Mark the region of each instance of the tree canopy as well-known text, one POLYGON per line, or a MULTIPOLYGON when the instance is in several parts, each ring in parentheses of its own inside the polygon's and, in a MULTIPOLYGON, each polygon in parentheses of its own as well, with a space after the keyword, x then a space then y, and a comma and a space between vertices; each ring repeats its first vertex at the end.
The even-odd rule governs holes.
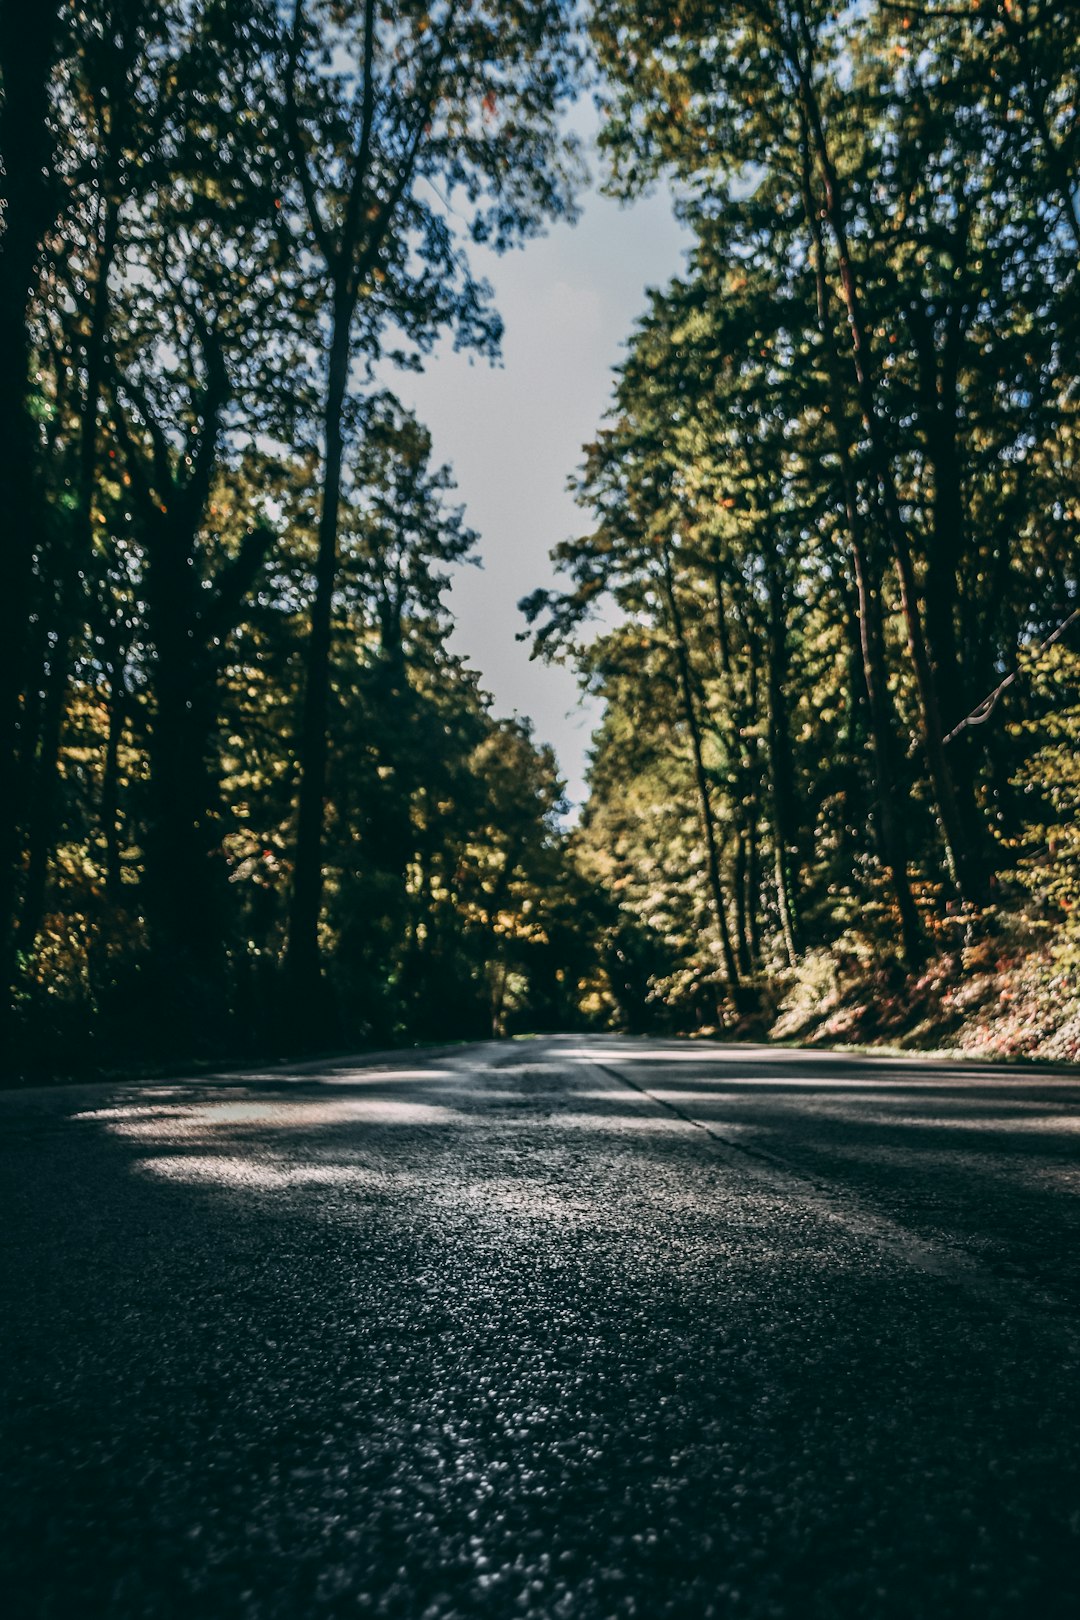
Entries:
POLYGON ((550 0, 395 7, 244 0, 89 0, 3 19, 3 388, 9 517, 4 747, 15 789, 5 800, 8 894, 5 976, 16 992, 16 1036, 38 1055, 90 1044, 144 1055, 501 1028, 515 974, 524 986, 546 947, 544 885, 561 841, 556 763, 521 724, 496 720, 476 678, 448 648, 448 577, 475 545, 426 431, 388 391, 394 366, 417 366, 442 332, 485 356, 497 355, 501 329, 489 288, 470 271, 469 243, 509 248, 573 209, 581 162, 560 115, 577 88, 582 43, 572 9, 550 0))
POLYGON ((1068 963, 1075 953, 1080 211, 1077 28, 1066 0, 879 0, 843 9, 810 0, 571 5, 561 0, 456 0, 387 6, 372 0, 59 0, 0 12, 0 479, 7 517, 0 633, 4 962, 16 1063, 48 1065, 472 1034, 592 1020, 635 1028, 750 1028, 819 952, 922 972, 929 958, 1010 933, 1068 963), (614 378, 612 404, 574 479, 584 531, 554 548, 562 582, 523 603, 538 656, 571 660, 603 706, 580 824, 569 825, 556 759, 523 718, 501 719, 449 639, 448 584, 477 541, 428 431, 394 396, 395 372, 427 364, 441 339, 494 359, 502 322, 472 250, 513 248, 575 212, 584 171, 566 108, 586 85, 600 105, 603 183, 621 198, 667 187, 693 241, 680 275, 649 294, 614 378))
POLYGON ((655 995, 670 1003, 674 950, 691 1021, 700 1003, 775 979, 805 951, 847 943, 918 966, 932 950, 963 943, 1016 907, 1015 855, 1047 835, 1029 823, 1033 744, 1059 818, 1072 798, 1059 740, 1066 722, 1060 683, 1025 677, 981 709, 984 696, 1073 614, 1080 594, 1077 487, 1077 29, 1065 4, 875 5, 840 11, 810 0, 752 0, 718 10, 679 4, 593 8, 612 187, 624 196, 669 183, 694 237, 686 274, 652 296, 620 366, 610 416, 584 462, 577 493, 594 526, 554 554, 569 584, 526 601, 540 654, 572 657, 605 705, 581 841, 590 868, 660 936, 655 995), (618 607, 618 627, 590 634, 590 616, 604 596, 618 607))

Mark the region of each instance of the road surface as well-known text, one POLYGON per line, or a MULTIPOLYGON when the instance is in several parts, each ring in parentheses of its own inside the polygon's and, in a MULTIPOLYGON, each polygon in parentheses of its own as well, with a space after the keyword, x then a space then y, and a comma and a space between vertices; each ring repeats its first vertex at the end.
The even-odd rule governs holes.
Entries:
POLYGON ((431 1051, 213 1080, 24 1091, 0 1096, 3 1404, 1 1495, 5 1613, 22 1617, 396 1617, 400 1620, 554 1620, 1070 1616, 1080 1614, 1080 1078, 1069 1075, 662 1041, 564 1037, 431 1051))

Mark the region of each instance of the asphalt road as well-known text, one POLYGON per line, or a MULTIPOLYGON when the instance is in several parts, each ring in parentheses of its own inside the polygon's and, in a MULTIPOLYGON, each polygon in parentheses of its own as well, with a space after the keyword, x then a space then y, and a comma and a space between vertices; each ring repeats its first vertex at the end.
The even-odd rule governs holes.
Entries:
POLYGON ((62 1088, 0 1095, 0 1234, 4 1379, 0 1604, 17 1617, 224 1617, 391 1616, 406 1620, 620 1620, 624 1617, 1032 1617, 1080 1615, 1080 1077, 686 1043, 561 1037, 199 1082, 62 1088))

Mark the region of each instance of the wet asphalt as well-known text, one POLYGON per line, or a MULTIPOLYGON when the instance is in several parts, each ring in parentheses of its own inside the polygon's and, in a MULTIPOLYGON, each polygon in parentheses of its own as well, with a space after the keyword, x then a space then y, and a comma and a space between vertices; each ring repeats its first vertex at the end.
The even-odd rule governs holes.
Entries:
POLYGON ((3 1371, 0 1608, 13 1617, 384 1616, 410 1620, 620 1620, 624 1617, 1036 1617, 1080 1614, 1080 1076, 666 1041, 556 1037, 189 1082, 65 1087, 0 1095, 0 1232, 3 1371))

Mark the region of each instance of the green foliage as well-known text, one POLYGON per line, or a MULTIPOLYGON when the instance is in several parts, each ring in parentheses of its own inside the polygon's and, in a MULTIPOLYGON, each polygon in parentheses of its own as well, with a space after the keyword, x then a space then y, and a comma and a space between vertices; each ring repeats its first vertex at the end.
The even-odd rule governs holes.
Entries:
POLYGON ((1014 784, 1025 797, 1025 819, 1017 843, 1020 856, 1017 875, 1038 914, 1055 926, 1060 941, 1056 953, 1062 965, 1074 971, 1080 966, 1080 747, 1080 654, 1058 646, 1038 659, 1029 669, 1029 677, 1049 709, 1040 719, 1020 723, 1015 730, 1034 744, 1017 773, 1014 784))
POLYGON ((548 0, 512 6, 280 4, 249 0, 151 6, 143 0, 90 0, 49 12, 24 33, 0 26, 4 76, 3 273, 20 292, 0 313, 0 394, 13 418, 7 484, 18 495, 9 664, 3 694, 16 786, 6 804, 16 925, 4 967, 16 990, 16 1061, 31 1066, 280 1048, 299 1039, 298 984, 281 973, 295 939, 300 866, 306 850, 316 984, 304 1040, 326 1043, 489 1031, 516 1019, 565 1017, 575 949, 566 926, 555 760, 519 724, 496 721, 475 677, 447 647, 446 586, 475 544, 425 429, 374 381, 393 365, 417 366, 439 335, 494 355, 501 330, 488 287, 470 273, 468 241, 511 247, 572 207, 581 164, 559 114, 575 90, 581 49, 573 8, 548 0))
POLYGON ((591 15, 612 190, 629 198, 655 182, 671 184, 694 240, 684 275, 651 296, 619 369, 610 416, 586 454, 577 490, 592 527, 552 554, 568 583, 524 602, 540 655, 572 659, 605 706, 578 849, 588 871, 669 960, 649 965, 645 1001, 685 1024, 736 1023, 791 978, 804 1002, 842 958, 888 973, 950 948, 1024 901, 1009 871, 1019 845, 1023 884, 1059 929, 1076 895, 1074 762, 1078 717, 1069 694, 1023 673, 980 724, 949 732, 1068 614, 1080 595, 1076 454, 1078 274, 1076 32, 1059 0, 1014 7, 877 4, 844 14, 813 0, 745 0, 720 8, 680 3, 594 6, 591 15))
POLYGON ((561 118, 583 72, 578 9, 556 0, 454 3, 92 0, 1 22, 0 475, 10 530, 0 631, 0 749, 12 783, 0 821, 5 961, 25 1063, 274 1048, 297 1042, 477 1034, 585 1019, 639 1029, 760 1026, 786 986, 801 1017, 815 997, 857 998, 952 1000, 977 941, 1021 908, 1061 974, 1076 966, 1080 715, 1075 628, 1041 661, 1028 656, 1080 601, 1077 30, 1066 0, 835 8, 813 0, 594 5, 588 15, 612 190, 670 184, 694 241, 683 275, 649 297, 576 484, 587 531, 555 550, 564 584, 525 603, 541 655, 572 660, 604 705, 581 826, 565 831, 555 761, 520 721, 500 721, 448 642, 447 581, 475 544, 427 433, 381 385, 393 365, 418 366, 440 336, 493 356, 501 333, 489 288, 471 272, 469 242, 507 248, 573 211, 581 160, 561 118))

